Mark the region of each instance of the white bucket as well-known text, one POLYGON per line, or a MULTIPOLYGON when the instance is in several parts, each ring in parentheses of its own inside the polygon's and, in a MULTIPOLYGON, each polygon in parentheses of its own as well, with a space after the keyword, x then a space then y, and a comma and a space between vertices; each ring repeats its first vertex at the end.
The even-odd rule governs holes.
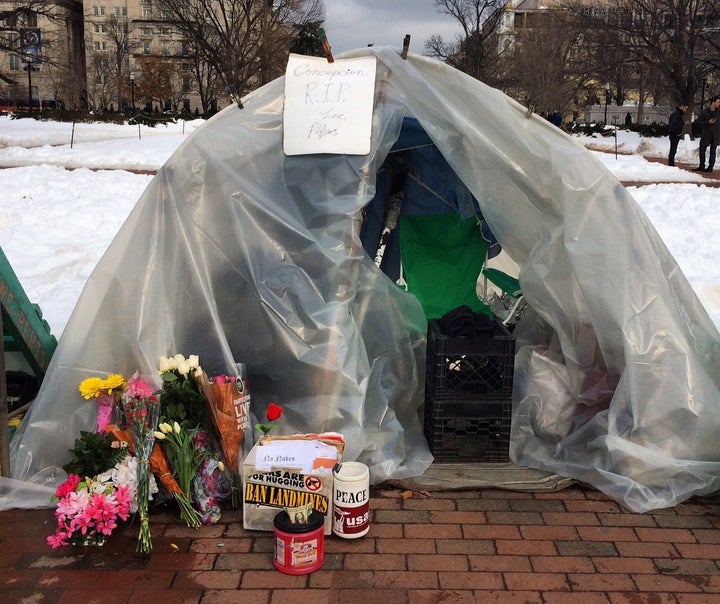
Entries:
POLYGON ((333 474, 333 533, 341 538, 352 539, 364 536, 369 531, 369 470, 367 466, 358 462, 344 462, 335 467, 333 474))

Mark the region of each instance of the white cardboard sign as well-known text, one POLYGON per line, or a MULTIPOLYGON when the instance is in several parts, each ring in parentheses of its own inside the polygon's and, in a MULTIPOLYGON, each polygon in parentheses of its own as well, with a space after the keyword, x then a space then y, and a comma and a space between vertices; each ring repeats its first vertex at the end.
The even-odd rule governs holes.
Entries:
POLYGON ((268 471, 278 468, 295 468, 307 474, 315 472, 330 472, 335 463, 320 465, 315 461, 319 459, 336 462, 338 457, 337 447, 317 441, 291 440, 273 440, 257 448, 255 469, 263 471, 268 471))
POLYGON ((284 129, 284 152, 288 155, 298 155, 320 153, 363 155, 370 153, 375 85, 376 61, 375 56, 352 59, 340 59, 331 63, 324 58, 291 54, 288 61, 285 80, 284 129))

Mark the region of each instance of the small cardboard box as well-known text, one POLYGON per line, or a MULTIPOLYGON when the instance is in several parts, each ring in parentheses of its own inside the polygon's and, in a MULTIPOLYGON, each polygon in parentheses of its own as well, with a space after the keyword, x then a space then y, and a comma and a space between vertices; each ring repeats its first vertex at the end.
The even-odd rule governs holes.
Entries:
POLYGON ((267 436, 257 442, 243 462, 242 469, 243 497, 243 525, 244 529, 272 531, 275 515, 285 508, 301 506, 309 502, 313 509, 325 515, 324 534, 329 536, 332 531, 332 492, 333 482, 332 467, 341 460, 344 444, 341 435, 329 434, 308 434, 287 436, 267 436), (298 465, 292 455, 285 454, 293 449, 293 443, 299 443, 298 450, 314 442, 335 446, 337 450, 337 460, 330 461, 324 458, 312 459, 311 467, 298 465), (266 461, 274 455, 273 462, 266 461))

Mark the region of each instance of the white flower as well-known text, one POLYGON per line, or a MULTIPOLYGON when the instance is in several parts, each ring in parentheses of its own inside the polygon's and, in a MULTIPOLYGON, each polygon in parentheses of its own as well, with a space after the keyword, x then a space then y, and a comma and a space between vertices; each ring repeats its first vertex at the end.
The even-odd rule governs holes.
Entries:
POLYGON ((174 355, 173 360, 174 358, 175 363, 178 364, 186 361, 184 355, 177 353, 179 354, 174 355))
POLYGON ((190 366, 187 361, 183 360, 177 363, 177 370, 180 375, 185 376, 189 373, 190 369, 190 366))
POLYGON ((160 373, 164 373, 171 370, 172 368, 170 360, 166 357, 165 356, 161 356, 159 360, 158 367, 160 373))
MULTIPOLYGON (((95 476, 94 481, 96 481, 104 483, 108 482, 112 480, 112 474, 114 467, 104 472, 95 476)), ((85 482, 88 486, 89 490, 91 480, 86 478, 85 482)))
POLYGON ((180 434, 181 430, 181 428, 178 422, 176 420, 173 425, 173 428, 176 434, 180 434))
POLYGON ((188 363, 191 368, 199 368, 199 359, 198 355, 190 355, 187 360, 188 363))
MULTIPOLYGON (((99 475, 94 478, 87 477, 85 480, 86 487, 89 494, 97 494, 105 492, 109 486, 112 487, 111 480, 111 476, 104 476, 107 472, 102 475, 99 475)), ((108 471, 112 473, 112 470, 108 471)))
MULTIPOLYGON (((123 485, 127 486, 132 497, 131 513, 135 513, 138 509, 137 498, 137 467, 138 463, 137 458, 132 455, 127 455, 110 470, 102 475, 103 476, 109 473, 110 477, 111 483, 117 486, 123 485)), ((149 500, 158 491, 158 487, 154 474, 150 473, 149 478, 149 500)))
POLYGON ((164 433, 160 431, 154 431, 153 434, 155 438, 160 440, 164 440, 166 437, 164 433))

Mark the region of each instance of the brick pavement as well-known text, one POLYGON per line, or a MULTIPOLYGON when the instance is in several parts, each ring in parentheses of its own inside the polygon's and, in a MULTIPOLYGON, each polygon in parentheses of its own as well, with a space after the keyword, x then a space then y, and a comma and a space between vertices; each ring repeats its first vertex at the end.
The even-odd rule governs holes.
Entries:
POLYGON ((281 573, 272 566, 273 537, 271 532, 244 531, 239 511, 225 510, 220 523, 191 531, 167 511, 151 516, 154 552, 146 558, 135 553, 136 526, 121 527, 104 547, 50 549, 44 542, 54 525, 53 510, 13 510, 0 513, 0 601, 9 603, 108 604, 157 602, 172 603, 311 604, 339 603, 428 604, 432 603, 653 604, 717 604, 720 600, 720 500, 692 500, 672 508, 644 514, 630 513, 597 491, 576 486, 554 493, 528 493, 493 489, 432 492, 429 497, 416 492, 409 499, 393 488, 373 488, 370 532, 356 541, 326 536, 324 567, 310 575, 292 576, 281 573))

